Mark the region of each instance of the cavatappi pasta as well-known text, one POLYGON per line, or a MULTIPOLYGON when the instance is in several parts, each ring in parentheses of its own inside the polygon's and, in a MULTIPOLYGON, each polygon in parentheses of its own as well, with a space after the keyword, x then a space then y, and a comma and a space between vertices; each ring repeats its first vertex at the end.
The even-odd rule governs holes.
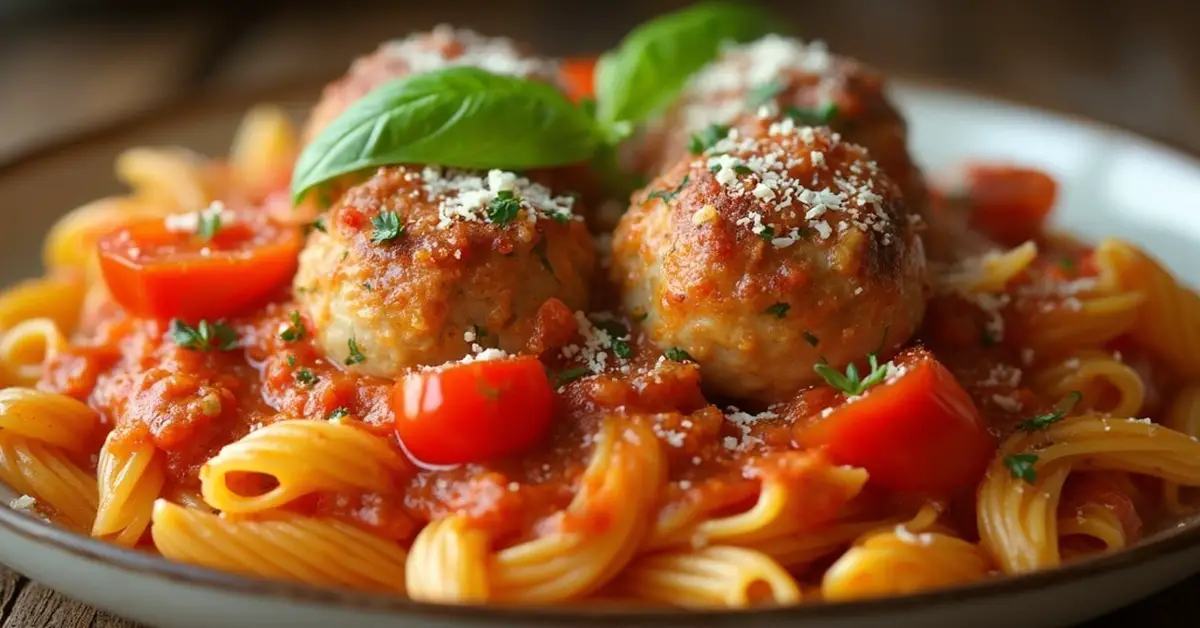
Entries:
MULTIPOLYGON (((85 535, 174 560, 245 575, 384 592, 437 603, 558 604, 624 603, 727 609, 901 595, 1041 569, 1128 547, 1166 521, 1200 506, 1200 298, 1143 250, 1115 238, 1093 246, 1044 230, 1055 185, 1042 173, 1015 167, 972 165, 965 189, 927 194, 918 179, 890 182, 909 157, 833 121, 834 131, 767 112, 728 120, 672 149, 663 129, 638 135, 640 160, 683 154, 653 178, 610 234, 581 206, 594 192, 572 167, 522 173, 404 165, 337 177, 294 204, 287 184, 303 145, 290 119, 278 108, 260 105, 246 115, 227 158, 209 159, 177 147, 134 147, 119 156, 115 170, 131 190, 65 213, 45 240, 45 276, 10 287, 0 297, 0 475, 34 513, 85 535), (1050 189, 1032 200, 1012 190, 1050 189)), ((390 54, 501 55, 512 73, 536 79, 555 66, 472 32, 441 29, 413 36, 390 54)), ((706 85, 703 71, 663 120, 709 119, 730 95, 706 85)), ((371 56, 325 94, 326 114, 362 97, 379 60, 371 56)), ((752 42, 712 63, 763 63, 752 42)), ((780 68, 779 80, 805 82, 803 73, 859 70, 780 68)), ((797 41, 775 38, 767 45, 811 53, 797 41)), ((849 91, 838 98, 868 102, 882 95, 849 91)), ((854 124, 899 125, 893 115, 854 124)))

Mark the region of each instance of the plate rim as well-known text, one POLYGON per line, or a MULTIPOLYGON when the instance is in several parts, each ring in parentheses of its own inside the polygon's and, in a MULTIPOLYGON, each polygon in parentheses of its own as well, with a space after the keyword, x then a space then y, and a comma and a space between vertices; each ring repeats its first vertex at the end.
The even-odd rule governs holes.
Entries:
MULTIPOLYGON (((457 605, 423 602, 404 597, 245 576, 178 562, 107 543, 14 510, 6 503, 0 503, 0 528, 36 545, 114 568, 226 594, 309 603, 351 611, 365 611, 485 624, 501 619, 515 619, 540 625, 556 625, 562 621, 586 619, 617 619, 632 623, 622 625, 658 623, 665 618, 696 620, 828 620, 894 613, 951 602, 968 603, 1094 579, 1200 546, 1200 519, 1163 531, 1152 540, 1139 542, 1132 547, 1049 569, 907 595, 836 603, 817 601, 791 606, 744 609, 709 609, 651 608, 614 603, 610 606, 457 605)), ((113 140, 145 126, 248 109, 255 104, 314 98, 322 85, 310 80, 222 94, 190 93, 108 123, 51 138, 0 159, 0 179, 6 179, 57 156, 113 140)), ((982 101, 992 101, 1065 119, 1094 131, 1135 139, 1163 152, 1186 158, 1200 168, 1200 151, 1167 139, 1148 136, 1116 123, 1101 121, 1058 108, 1039 105, 944 80, 903 73, 888 76, 889 84, 982 101)))

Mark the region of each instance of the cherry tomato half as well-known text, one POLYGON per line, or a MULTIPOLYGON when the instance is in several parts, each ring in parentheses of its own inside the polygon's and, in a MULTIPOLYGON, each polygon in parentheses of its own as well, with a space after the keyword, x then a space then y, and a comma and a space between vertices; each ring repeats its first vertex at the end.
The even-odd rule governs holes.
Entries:
POLYGON ((806 447, 824 448, 835 463, 865 468, 870 474, 870 482, 898 491, 950 494, 977 485, 995 451, 996 443, 970 397, 948 370, 925 350, 912 350, 899 360, 906 371, 896 379, 871 388, 859 398, 836 408, 831 414, 798 431, 797 440, 806 447))
POLYGON ((966 173, 970 208, 970 224, 1001 244, 1008 246, 1015 246, 1033 238, 1042 232, 1042 226, 1052 209, 1057 195, 1057 184, 1050 176, 1041 171, 1029 168, 1003 165, 974 164, 969 166, 966 173))
POLYGON ((447 465, 482 461, 521 452, 535 445, 546 437, 550 429, 554 403, 553 391, 541 363, 536 358, 527 356, 473 362, 411 373, 395 385, 391 402, 398 435, 411 456, 419 462, 435 465, 447 465))
POLYGON ((566 58, 560 62, 559 78, 568 97, 575 102, 595 97, 594 90, 594 75, 597 59, 593 57, 566 58))
POLYGON ((176 317, 191 321, 229 316, 259 303, 291 278, 295 271, 302 240, 299 228, 277 224, 260 215, 223 213, 223 223, 207 241, 187 230, 171 230, 162 218, 139 220, 102 237, 98 242, 101 272, 114 299, 128 311, 139 316, 165 319, 176 317))

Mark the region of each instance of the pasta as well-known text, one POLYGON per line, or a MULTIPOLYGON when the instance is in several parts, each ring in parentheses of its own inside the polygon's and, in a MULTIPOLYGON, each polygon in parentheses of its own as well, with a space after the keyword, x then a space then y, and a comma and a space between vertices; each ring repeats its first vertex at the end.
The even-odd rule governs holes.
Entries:
POLYGON ((406 555, 403 549, 348 524, 336 521, 290 516, 261 521, 234 521, 160 500, 154 504, 151 531, 155 545, 164 556, 181 561, 239 573, 306 582, 312 584, 360 588, 400 593, 404 592, 404 564, 406 555))
POLYGON ((283 420, 262 428, 227 446, 205 464, 199 474, 204 502, 220 511, 241 514, 265 511, 279 507, 297 498, 314 492, 344 490, 385 491, 392 486, 392 475, 405 468, 400 456, 381 440, 343 423, 308 420, 283 420), (227 484, 233 474, 258 474, 273 479, 277 486, 260 495, 240 495, 227 484))
POLYGON ((777 35, 722 50, 688 87, 621 147, 650 180, 621 217, 595 206, 616 201, 572 136, 616 137, 610 128, 549 138, 562 119, 601 124, 561 97, 557 63, 527 55, 509 41, 441 26, 367 57, 327 89, 303 139, 284 110, 265 104, 248 111, 226 156, 211 159, 178 147, 131 147, 117 157, 116 175, 130 190, 71 209, 46 234, 43 275, 0 291, 0 477, 46 520, 131 550, 241 575, 387 593, 432 603, 590 606, 619 604, 724 610, 904 595, 1044 569, 1131 547, 1149 530, 1200 506, 1200 296, 1137 246, 1114 238, 1092 245, 1045 231, 1056 184, 1042 173, 1021 167, 973 164, 962 189, 927 191, 905 149, 878 137, 904 138, 903 124, 857 63, 782 67, 815 51, 777 35), (421 116, 402 115, 364 83, 404 78, 415 67, 434 68, 420 80, 463 84, 434 91, 421 105, 453 112, 442 128, 462 144, 449 159, 421 116), (516 99, 537 95, 538 129, 499 119, 485 97, 464 107, 470 87, 516 99), (759 111, 740 110, 763 87, 741 83, 769 68, 782 87, 759 111), (809 111, 812 85, 836 85, 842 100, 871 106, 809 111), (525 171, 450 168, 465 154, 477 165, 520 158, 542 166, 525 171), (361 100, 354 129, 332 139, 319 135, 340 111, 361 100), (402 137, 426 163, 388 163, 402 137), (519 147, 476 137, 493 129, 522 137, 519 147))

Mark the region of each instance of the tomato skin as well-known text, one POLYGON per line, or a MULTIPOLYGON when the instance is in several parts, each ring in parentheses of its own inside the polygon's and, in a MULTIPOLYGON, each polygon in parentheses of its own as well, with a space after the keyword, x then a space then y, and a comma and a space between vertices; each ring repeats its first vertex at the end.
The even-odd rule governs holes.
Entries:
POLYGON ((824 448, 834 463, 863 467, 870 473, 870 482, 897 491, 950 495, 975 486, 982 477, 996 449, 996 442, 967 392, 960 386, 951 373, 925 350, 908 351, 898 362, 906 367, 906 372, 895 380, 872 387, 862 397, 834 409, 830 414, 799 430, 795 438, 805 447, 824 448))
POLYGON ((560 62, 560 69, 559 78, 568 97, 575 102, 595 98, 594 85, 594 74, 597 61, 596 57, 577 57, 565 59, 560 62))
POLYGON ((541 363, 535 357, 525 356, 459 364, 411 373, 394 385, 391 404, 396 420, 396 430, 406 450, 417 462, 429 465, 450 465, 483 461, 521 452, 535 446, 547 436, 553 415, 554 393, 541 363))
POLYGON ((100 267, 112 297, 127 311, 138 316, 157 319, 178 318, 191 322, 230 316, 258 304, 290 279, 295 271, 302 241, 299 229, 275 224, 263 218, 248 216, 221 228, 211 242, 202 242, 193 234, 168 230, 162 218, 136 221, 104 236, 98 242, 100 267))
POLYGON ((1043 224, 1051 211, 1057 196, 1057 184, 1050 176, 1039 170, 1007 165, 973 164, 966 170, 968 191, 970 202, 970 225, 1004 246, 1016 246, 1041 234, 1043 224))

